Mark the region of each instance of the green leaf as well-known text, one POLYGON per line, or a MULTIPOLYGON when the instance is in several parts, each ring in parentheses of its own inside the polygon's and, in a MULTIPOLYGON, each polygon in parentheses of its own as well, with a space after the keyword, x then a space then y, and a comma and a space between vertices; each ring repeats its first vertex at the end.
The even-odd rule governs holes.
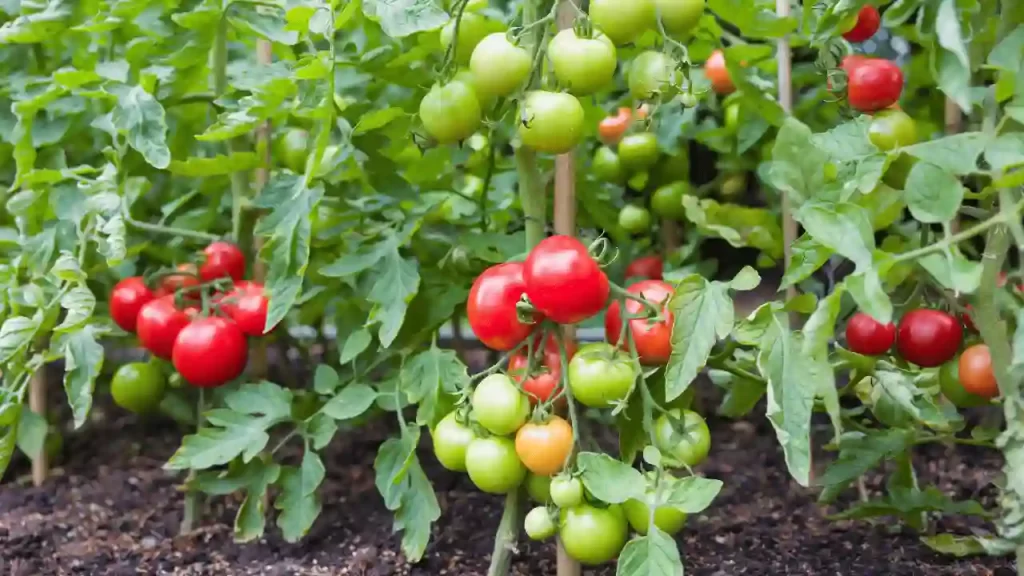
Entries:
POLYGON ((12 426, 4 426, 0 428, 0 474, 5 473, 13 456, 16 446, 16 428, 12 426))
POLYGON ((820 300, 817 307, 805 323, 802 330, 805 339, 804 343, 805 349, 826 348, 833 337, 835 325, 841 309, 842 297, 846 288, 840 284, 827 296, 820 300))
POLYGON ((798 21, 792 17, 781 17, 773 10, 768 9, 763 6, 743 0, 708 0, 707 7, 719 17, 743 31, 744 36, 751 38, 779 38, 797 29, 798 21))
POLYGON ((171 173, 179 176, 200 178, 227 175, 237 172, 242 172, 252 170, 259 166, 259 157, 253 152, 235 152, 228 155, 217 155, 209 158, 199 157, 191 157, 184 160, 175 160, 170 162, 168 169, 171 173))
POLYGON ((349 334, 340 353, 339 363, 343 365, 350 362, 367 349, 372 341, 372 335, 364 328, 360 328, 349 334))
POLYGON ((956 411, 946 412, 937 404, 934 396, 918 386, 909 374, 901 371, 880 369, 875 371, 873 378, 876 385, 874 392, 886 394, 897 406, 922 424, 936 430, 947 431, 952 430, 952 425, 961 421, 956 411))
POLYGON ((225 410, 216 410, 207 415, 216 417, 216 427, 207 427, 194 434, 184 436, 180 447, 169 460, 165 467, 174 470, 183 470, 190 469, 201 470, 228 463, 236 457, 242 455, 246 461, 250 461, 265 448, 270 436, 266 432, 268 426, 265 420, 246 416, 225 410))
POLYGON ((402 108, 394 107, 389 107, 382 109, 373 111, 362 116, 352 131, 352 136, 357 136, 384 127, 392 121, 407 114, 402 108))
POLYGON ((255 415, 262 414, 269 420, 278 421, 290 418, 293 393, 289 390, 266 380, 255 384, 245 384, 225 395, 224 402, 231 410, 243 414, 255 415))
POLYGON ((233 2, 227 11, 228 19, 231 24, 242 31, 248 30, 255 34, 273 42, 292 46, 298 42, 299 36, 297 32, 286 29, 287 25, 284 9, 264 4, 256 5, 243 2, 233 2))
POLYGON ((865 502, 859 503, 844 511, 830 516, 833 520, 860 519, 884 516, 896 516, 902 518, 918 518, 925 513, 938 513, 952 515, 968 515, 985 517, 989 515, 977 501, 956 502, 936 487, 929 487, 923 490, 898 490, 896 495, 890 494, 865 502))
POLYGON ((625 545, 617 561, 616 576, 682 576, 684 572, 682 561, 675 540, 660 530, 655 526, 651 526, 647 536, 636 536, 625 545))
POLYGON ((857 304, 860 310, 870 315, 880 322, 886 323, 892 320, 893 308, 890 298, 882 285, 877 269, 871 268, 854 274, 846 278, 844 282, 847 289, 857 304))
POLYGON ((760 249, 777 261, 783 257, 782 232, 777 215, 770 210, 730 204, 721 204, 712 199, 699 199, 691 195, 682 197, 687 219, 695 224, 705 234, 722 238, 736 248, 751 247, 760 249))
POLYGON ((716 413, 722 417, 737 419, 747 416, 764 396, 767 390, 765 382, 746 378, 736 377, 729 373, 712 370, 710 376, 715 384, 726 389, 725 393, 716 413))
POLYGON ((41 322, 41 317, 37 316, 30 318, 22 316, 12 316, 4 321, 0 329, 0 365, 8 362, 16 355, 26 350, 33 340, 41 322))
POLYGON ((929 536, 921 536, 921 541, 930 548, 938 553, 961 558, 972 556, 988 555, 993 556, 1006 556, 1012 554, 1016 548, 1014 543, 995 536, 981 536, 977 535, 965 536, 960 536, 948 533, 929 536))
POLYGON ((999 136, 987 143, 984 154, 986 160, 994 171, 1002 171, 1024 164, 1024 134, 1018 133, 1007 133, 999 136))
POLYGON ((987 64, 995 68, 1012 73, 1017 73, 1020 69, 1022 58, 1022 54, 1024 54, 1024 27, 1018 26, 1009 34, 1004 37, 993 49, 988 57, 987 64))
POLYGON ((386 348, 393 343, 401 328, 409 304, 419 290, 420 278, 417 261, 402 257, 396 245, 393 250, 386 255, 375 269, 375 280, 367 297, 368 301, 375 305, 370 313, 370 320, 379 324, 378 337, 382 346, 386 348))
POLYGON ((160 169, 168 168, 171 161, 171 154, 167 144, 167 127, 164 108, 154 97, 138 85, 128 90, 119 92, 117 104, 111 114, 111 122, 116 129, 126 136, 128 144, 142 155, 151 166, 160 169))
POLYGON ((973 294, 980 284, 982 269, 982 264, 965 258, 955 249, 945 253, 930 254, 918 260, 918 263, 930 273, 940 285, 956 292, 967 294, 973 294))
POLYGON ((872 254, 875 247, 873 229, 867 212, 860 206, 847 202, 838 203, 814 201, 803 205, 794 217, 818 243, 854 262, 858 269, 870 268, 872 263, 872 254))
POLYGON ((337 421, 323 413, 315 414, 302 424, 303 437, 309 439, 314 450, 320 450, 328 445, 337 431, 338 427, 337 421))
POLYGON ((449 16, 432 0, 363 0, 362 5, 364 15, 379 22, 380 26, 386 34, 394 38, 400 38, 420 32, 439 28, 449 21, 449 16))
POLYGON ((843 163, 871 156, 877 153, 877 149, 869 140, 870 116, 859 116, 852 120, 841 124, 823 133, 813 134, 812 141, 814 147, 821 150, 834 162, 843 163))
POLYGON ((913 441, 913 431, 902 429, 877 430, 868 435, 860 432, 852 432, 844 434, 839 443, 839 457, 829 465, 818 481, 821 485, 826 486, 850 482, 873 468, 885 459, 890 458, 904 451, 913 441))
POLYGON ((105 258, 108 266, 115 266, 120 264, 127 255, 126 238, 127 233, 124 221, 122 217, 119 215, 109 219, 100 229, 101 236, 100 240, 99 251, 105 258))
POLYGON ((423 351, 408 359, 403 366, 400 376, 402 389, 410 402, 419 405, 417 412, 417 423, 425 425, 432 425, 444 414, 437 414, 441 394, 454 393, 469 386, 468 370, 454 350, 443 350, 433 346, 428 350, 423 351))
POLYGON ((826 153, 814 143, 810 128, 794 118, 789 116, 776 136, 769 173, 771 185, 780 191, 789 194, 797 205, 815 197, 824 184, 824 168, 828 161, 826 153))
POLYGON ((326 364, 319 364, 314 374, 314 389, 318 394, 325 395, 334 393, 341 384, 340 379, 337 373, 333 368, 326 364))
POLYGON ((304 453, 300 467, 283 466, 278 482, 280 491, 274 505, 280 512, 276 522, 287 542, 296 542, 306 535, 321 511, 321 504, 316 492, 325 477, 325 468, 319 456, 308 448, 304 453))
POLYGON ((743 291, 749 291, 754 289, 761 283, 761 277, 755 269, 749 266, 744 266, 729 283, 729 287, 734 290, 743 291))
POLYGON ((957 13, 956 0, 942 0, 937 12, 936 25, 936 32, 940 45, 955 56, 963 68, 970 70, 971 66, 970 60, 962 34, 959 18, 957 13))
POLYGON ((22 410, 17 426, 16 441, 17 446, 25 455, 34 460, 41 454, 44 448, 49 426, 46 418, 30 410, 22 410))
POLYGON ((964 188, 958 179, 941 168, 926 162, 917 162, 908 176, 905 186, 905 192, 908 208, 915 219, 923 223, 942 223, 950 221, 956 216, 964 197, 964 188))
POLYGON ((79 328, 91 318, 96 304, 96 298, 85 285, 81 284, 74 287, 61 297, 60 306, 68 312, 63 321, 55 328, 55 332, 65 332, 79 328))
POLYGON ((320 411, 336 420, 345 420, 354 418, 363 414, 372 406, 378 395, 374 389, 364 384, 354 383, 343 388, 341 392, 328 401, 320 411))
POLYGON ((324 276, 338 278, 343 278, 351 276, 373 267, 388 254, 396 249, 396 243, 393 236, 384 241, 373 245, 368 249, 361 249, 357 251, 344 254, 337 260, 331 264, 321 268, 320 273, 324 276))
POLYGON ((646 483, 641 473, 627 464, 613 458, 605 454, 583 452, 578 455, 578 465, 582 472, 581 478, 586 488, 597 500, 611 504, 620 504, 632 498, 643 499, 645 491, 646 483))
POLYGON ((978 171, 977 160, 985 147, 987 140, 983 133, 977 132, 968 132, 944 137, 940 139, 928 141, 902 148, 903 152, 934 165, 939 166, 956 175, 967 175, 978 171))
POLYGON ((65 361, 65 371, 63 381, 64 388, 73 417, 75 429, 81 427, 85 422, 92 403, 95 382, 101 371, 104 361, 104 347, 97 342, 92 326, 87 325, 77 331, 70 333, 63 341, 63 350, 65 361))
POLYGON ((432 487, 425 475, 415 454, 421 430, 415 426, 407 426, 400 438, 392 438, 382 443, 374 463, 376 474, 375 483, 389 510, 395 511, 394 532, 403 531, 402 550, 411 562, 416 562, 421 559, 429 540, 431 524, 440 517, 440 508, 432 487))
POLYGON ((727 337, 731 331, 734 320, 734 309, 725 284, 717 282, 709 282, 699 275, 695 274, 685 278, 678 283, 669 304, 669 308, 674 317, 672 333, 672 352, 665 370, 666 388, 666 400, 671 401, 683 394, 706 363, 711 351, 718 340, 727 337))
POLYGON ((757 358, 758 369, 768 382, 767 415, 776 431, 779 442, 782 447, 789 472, 800 485, 807 486, 810 480, 810 421, 817 389, 816 383, 808 377, 809 360, 803 356, 803 344, 800 334, 790 332, 784 314, 775 314, 772 326, 766 333, 757 358))
POLYGON ((281 468, 278 464, 271 462, 265 462, 261 459, 257 459, 248 463, 243 474, 246 484, 246 495, 236 514, 234 529, 234 539, 238 542, 250 542, 259 538, 264 534, 265 526, 265 517, 264 504, 268 487, 276 481, 280 474, 281 468))
POLYGON ((791 245, 792 255, 790 265, 786 270, 779 289, 783 290, 805 280, 824 265, 835 252, 824 246, 808 234, 803 234, 791 245))
POLYGON ((86 277, 73 254, 67 251, 62 251, 50 271, 50 273, 61 280, 71 282, 81 282, 85 281, 86 277))
POLYGON ((690 476, 674 480, 670 483, 665 504, 688 514, 697 514, 707 509, 720 492, 724 484, 721 480, 705 478, 698 476, 690 476))

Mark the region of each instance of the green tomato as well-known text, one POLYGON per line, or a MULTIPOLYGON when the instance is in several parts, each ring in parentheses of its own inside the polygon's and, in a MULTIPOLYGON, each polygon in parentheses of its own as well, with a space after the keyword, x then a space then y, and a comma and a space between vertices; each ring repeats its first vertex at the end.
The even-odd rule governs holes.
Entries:
POLYGON ((466 455, 469 444, 477 438, 472 429, 458 421, 455 412, 451 412, 440 421, 431 433, 435 454, 438 460, 446 469, 458 472, 466 472, 466 455))
MULTIPOLYGON (((466 12, 478 12, 488 7, 488 0, 468 0, 465 9, 466 12)), ((444 0, 444 9, 447 11, 453 11, 457 4, 457 0, 444 0)))
POLYGON ((573 558, 583 564, 592 566, 602 564, 616 558, 626 543, 628 536, 628 525, 624 514, 619 506, 613 505, 605 509, 585 504, 574 508, 562 510, 560 514, 559 536, 565 550, 573 558))
POLYGON ((141 414, 151 413, 159 407, 165 393, 166 381, 163 374, 155 364, 137 362, 123 365, 114 374, 110 387, 114 402, 119 406, 134 413, 141 414))
POLYGON ((593 94, 612 83, 617 64, 616 48, 607 36, 596 30, 593 38, 579 38, 571 27, 556 34, 549 44, 548 55, 552 63, 555 76, 560 83, 568 88, 573 94, 580 95, 593 94))
POLYGON ((567 476, 560 476, 553 479, 550 486, 550 497, 552 502, 560 508, 573 508, 583 503, 584 499, 584 488, 581 479, 567 476))
POLYGON ((480 91, 494 97, 500 97, 509 95, 525 82, 532 68, 532 57, 526 49, 511 43, 505 33, 497 32, 487 36, 477 45, 472 54, 469 67, 476 80, 474 85, 480 91))
POLYGON ((891 162, 882 179, 884 183, 893 188, 901 190, 905 187, 906 181, 910 173, 917 161, 914 157, 904 153, 899 153, 895 160, 891 162))
POLYGON ((745 173, 736 173, 727 177, 722 183, 720 191, 722 198, 727 200, 734 199, 742 194, 746 191, 747 183, 747 178, 745 173))
POLYGON ((692 108, 698 105, 699 101, 699 97, 692 92, 687 91, 681 93, 676 97, 681 105, 686 108, 692 108))
POLYGON ((442 144, 454 143, 471 137, 480 126, 482 121, 482 111, 473 87, 461 81, 455 80, 443 86, 435 84, 420 103, 419 113, 425 128, 429 135, 442 144))
MULTIPOLYGON (((458 29, 458 39, 455 49, 455 61, 462 66, 469 64, 475 48, 485 37, 492 33, 503 31, 505 27, 499 22, 476 13, 466 12, 462 16, 458 29)), ((440 35, 442 48, 447 51, 454 35, 456 21, 453 17, 442 29, 440 35)))
POLYGON ((654 0, 591 0, 589 10, 589 18, 596 28, 605 33, 615 44, 620 45, 632 42, 647 30, 655 27, 655 7, 654 0))
POLYGON ((986 405, 990 403, 987 399, 968 392, 963 386, 959 377, 959 357, 946 363, 940 368, 939 377, 940 388, 943 395, 954 405, 959 408, 972 408, 986 405))
POLYGON ((630 204, 623 207, 620 211, 618 218, 619 226, 628 232, 635 235, 644 233, 650 230, 651 224, 651 212, 645 208, 630 204))
POLYGON ((659 187, 679 181, 689 182, 689 158, 685 149, 674 153, 665 154, 661 156, 658 162, 652 170, 649 185, 655 189, 659 187))
POLYGON ((524 528, 526 533, 531 539, 539 541, 548 539, 555 535, 556 531, 556 525, 549 512, 545 507, 541 506, 532 509, 526 516, 524 522, 524 528))
POLYGON ((681 220, 685 218, 686 213, 682 203, 683 197, 691 192, 691 188, 688 182, 683 181, 679 181, 668 185, 662 186, 655 190, 651 198, 651 207, 654 214, 662 218, 676 220, 681 220))
POLYGON ((527 470, 516 454, 515 443, 511 438, 493 436, 473 440, 468 447, 466 453, 466 468, 471 481, 482 491, 493 494, 505 494, 519 487, 525 478, 527 470))
POLYGON ((550 476, 542 476, 530 473, 527 477, 526 482, 526 488, 529 495, 534 501, 540 504, 546 504, 551 500, 550 491, 550 486, 553 480, 550 476))
POLYGON ((647 51, 638 55, 630 65, 627 80, 630 95, 637 100, 651 100, 667 92, 676 82, 674 62, 662 52, 647 51))
POLYGON ((584 124, 584 110, 579 101, 571 94, 542 91, 534 91, 527 94, 521 110, 518 133, 523 144, 538 151, 555 154, 562 154, 570 151, 578 144, 582 136, 584 124))
MULTIPOLYGON (((660 506, 655 510, 654 519, 655 526, 664 533, 671 535, 677 534, 684 526, 687 518, 685 513, 675 508, 664 506, 660 506)), ((636 499, 630 499, 622 505, 628 521, 636 532, 642 535, 646 535, 649 529, 650 517, 650 509, 647 503, 636 499)), ((648 498, 651 497, 652 492, 648 492, 648 498)))
POLYGON ((624 135, 618 146, 618 155, 623 168, 628 172, 633 173, 647 170, 657 163, 659 156, 659 149, 656 135, 647 132, 624 135))
POLYGON ((911 117, 901 110, 884 110, 875 115, 869 127, 869 138, 874 145, 883 151, 889 151, 899 147, 909 146, 918 142, 916 123, 911 117))
POLYGON ((482 112, 491 109, 497 100, 497 96, 490 94, 481 86, 475 74, 467 68, 459 70, 453 78, 453 81, 458 81, 472 88, 479 104, 482 112))
POLYGON ((530 404, 527 396, 521 392, 507 375, 501 374, 492 374, 479 383, 473 393, 471 403, 475 418, 479 424, 492 433, 498 435, 504 435, 513 433, 525 424, 529 415, 530 404))
POLYGON ((687 34, 697 27, 705 9, 705 0, 654 0, 656 8, 666 32, 673 35, 687 34))
POLYGON ((631 359, 612 345, 605 343, 594 343, 582 346, 569 364, 568 378, 570 390, 576 400, 587 406, 597 408, 606 408, 623 399, 628 395, 638 375, 631 359))
POLYGON ((710 432, 704 419, 698 414, 690 410, 670 410, 668 414, 661 415, 655 422, 655 446, 664 454, 691 467, 699 464, 705 460, 709 453, 711 444, 710 432))
POLYGON ((741 109, 739 103, 732 103, 727 106, 725 112, 725 126, 729 131, 734 132, 738 130, 740 122, 740 117, 741 109))
POLYGON ((297 128, 289 128, 283 134, 279 136, 275 143, 274 153, 282 165, 292 171, 300 174, 304 172, 306 162, 308 142, 308 131, 297 128))
POLYGON ((621 163, 618 155, 608 147, 602 146, 595 153, 592 163, 592 172, 597 179, 603 182, 618 184, 623 184, 626 180, 626 175, 621 163))

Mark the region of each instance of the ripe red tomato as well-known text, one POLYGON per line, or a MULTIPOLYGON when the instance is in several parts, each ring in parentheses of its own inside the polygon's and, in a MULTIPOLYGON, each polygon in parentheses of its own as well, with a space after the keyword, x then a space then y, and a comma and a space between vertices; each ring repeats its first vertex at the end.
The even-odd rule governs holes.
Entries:
POLYGON ((610 146, 618 144, 628 129, 632 121, 632 113, 630 108, 626 107, 621 107, 616 115, 612 116, 608 116, 599 123, 598 130, 601 141, 610 146))
POLYGON ((901 356, 908 361, 923 367, 936 367, 953 358, 960 346, 963 335, 963 329, 958 319, 942 311, 929 309, 916 309, 905 314, 899 323, 897 335, 897 348, 901 356))
POLYGON ((526 287, 526 293, 531 303, 547 317, 561 324, 574 324, 595 315, 603 309, 608 299, 610 288, 608 278, 583 244, 574 237, 559 235, 547 238, 534 247, 527 258, 523 270, 523 277, 526 287))
POLYGON ((221 308, 238 326, 248 336, 261 336, 266 334, 265 329, 268 307, 268 301, 262 284, 245 281, 237 283, 221 302, 221 308))
POLYGON ((138 314, 136 329, 141 344, 154 355, 162 359, 171 360, 175 341, 180 332, 191 322, 187 313, 175 307, 173 295, 166 295, 153 300, 142 306, 138 314))
POLYGON ((876 356, 884 354, 890 349, 896 338, 896 326, 892 323, 882 324, 869 315, 858 311, 849 321, 846 327, 846 339, 850 350, 859 354, 870 356, 876 356))
POLYGON ((871 58, 866 56, 855 54, 851 54, 844 57, 841 63, 840 67, 849 75, 858 67, 862 64, 871 60, 871 58))
POLYGON ((876 7, 869 5, 865 5, 860 10, 852 27, 842 35, 846 40, 857 43, 866 41, 876 33, 880 26, 881 17, 876 7))
MULTIPOLYGON (((668 362, 672 350, 671 341, 673 315, 668 309, 667 304, 674 292, 672 286, 660 280, 645 280, 632 285, 627 289, 631 293, 639 295, 652 302, 665 304, 662 310, 663 320, 656 323, 644 318, 631 319, 629 328, 632 332, 636 348, 641 361, 646 364, 660 365, 668 362)), ((606 340, 613 345, 618 344, 622 323, 622 317, 619 302, 615 301, 608 309, 605 319, 606 340)), ((634 315, 646 311, 642 303, 632 300, 626 300, 626 314, 634 315)), ((620 344, 624 347, 627 345, 625 341, 620 344)))
POLYGON ((137 316, 142 306, 154 299, 155 295, 145 284, 142 277, 136 276, 123 279, 117 283, 111 293, 109 307, 112 320, 125 331, 135 332, 137 316))
MULTIPOLYGON (((159 291, 155 295, 159 297, 166 295, 170 295, 181 289, 194 287, 199 285, 200 281, 197 275, 197 270, 195 265, 191 263, 184 263, 177 266, 177 269, 180 273, 169 275, 162 278, 159 291)), ((194 291, 190 291, 185 297, 197 296, 194 291)))
POLYGON ((894 63, 885 59, 871 58, 855 64, 848 71, 849 78, 847 88, 850 105, 855 109, 862 112, 873 112, 887 108, 898 101, 903 88, 904 80, 902 70, 894 63))
POLYGON ((636 278, 640 277, 648 279, 657 280, 663 279, 663 261, 659 256, 653 255, 638 258, 628 265, 625 273, 627 278, 636 278))
MULTIPOLYGON (((548 401, 557 389, 562 377, 562 368, 557 343, 553 338, 549 338, 543 352, 543 360, 537 368, 531 373, 527 373, 529 363, 526 354, 522 353, 515 354, 509 359, 508 374, 521 388, 528 397, 532 405, 548 401)), ((566 346, 567 359, 571 360, 576 350, 576 345, 574 341, 567 341, 566 346)), ((556 405, 561 407, 566 405, 566 398, 563 396, 556 401, 556 405)))
POLYGON ((495 350, 504 351, 513 349, 532 332, 533 326, 519 322, 516 306, 525 290, 524 275, 524 264, 515 262, 511 262, 490 267, 477 277, 469 293, 467 304, 467 316, 474 334, 487 346, 495 350))
POLYGON ((550 420, 543 424, 531 423, 526 424, 517 431, 515 443, 517 454, 528 470, 537 475, 548 476, 555 474, 561 470, 573 448, 573 433, 570 424, 560 416, 552 416, 550 420))
POLYGON ((726 95, 735 91, 735 86, 728 71, 724 54, 721 50, 715 50, 705 63, 704 70, 706 76, 711 83, 713 90, 720 95, 726 95))
POLYGON ((183 328, 178 335, 173 346, 173 365, 185 380, 194 386, 205 388, 218 387, 239 377, 245 369, 248 356, 248 350, 246 338, 241 329, 231 320, 225 318, 212 316, 197 319, 183 328))
POLYGON ((236 282, 240 281, 244 278, 246 266, 244 255, 236 245, 228 242, 219 241, 212 243, 203 250, 207 260, 199 267, 199 275, 205 283, 218 278, 229 277, 236 282))
POLYGON ((966 391, 979 397, 991 399, 999 395, 998 383, 994 374, 989 347, 984 344, 978 344, 967 348, 960 356, 958 373, 961 384, 966 391))

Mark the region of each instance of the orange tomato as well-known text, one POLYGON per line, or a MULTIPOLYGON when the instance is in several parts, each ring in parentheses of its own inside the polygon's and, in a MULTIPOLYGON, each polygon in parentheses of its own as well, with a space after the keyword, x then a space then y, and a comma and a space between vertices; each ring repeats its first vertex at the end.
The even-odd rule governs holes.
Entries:
POLYGON ((550 476, 560 471, 563 467, 573 448, 573 434, 571 426, 566 420, 558 416, 552 416, 546 423, 528 423, 521 427, 517 433, 515 442, 516 452, 522 462, 532 473, 542 476, 550 476))
POLYGON ((735 86, 727 69, 724 54, 721 50, 715 50, 704 64, 705 74, 711 83, 713 90, 720 95, 726 95, 735 91, 735 86))
POLYGON ((960 357, 958 374, 962 385, 967 392, 985 398, 994 398, 999 395, 999 388, 993 371, 989 347, 983 343, 966 348, 960 357))
POLYGON ((601 121, 598 127, 599 136, 602 142, 608 145, 616 145, 622 138, 630 126, 632 119, 632 113, 630 109, 624 107, 619 109, 617 115, 607 117, 601 121))

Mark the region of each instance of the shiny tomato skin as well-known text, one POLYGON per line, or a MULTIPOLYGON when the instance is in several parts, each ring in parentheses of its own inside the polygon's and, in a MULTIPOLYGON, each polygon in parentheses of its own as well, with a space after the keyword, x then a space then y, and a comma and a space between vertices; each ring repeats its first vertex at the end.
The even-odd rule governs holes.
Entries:
POLYGON ((546 423, 527 423, 517 431, 515 443, 517 455, 529 471, 538 475, 554 475, 562 469, 573 448, 573 430, 566 420, 558 416, 552 416, 546 423))
POLYGON ((654 425, 655 429, 655 445, 664 454, 691 467, 699 464, 705 460, 710 452, 711 444, 710 432, 705 420, 696 412, 689 410, 672 410, 667 414, 663 414, 657 418, 654 425))
MULTIPOLYGON (((160 282, 160 287, 155 296, 171 295, 180 290, 194 287, 199 285, 200 280, 197 276, 198 272, 196 266, 191 263, 184 263, 175 267, 180 274, 171 274, 163 277, 160 282)), ((190 291, 184 295, 191 298, 196 295, 195 291, 190 291)))
POLYGON ((627 176, 617 153, 607 147, 602 146, 595 152, 591 166, 591 170, 594 176, 600 181, 615 184, 623 184, 626 180, 627 176))
POLYGON ((531 510, 526 516, 524 520, 524 530, 530 539, 539 541, 547 539, 555 535, 557 529, 549 511, 546 507, 540 506, 531 510))
POLYGON ((495 32, 483 38, 473 51, 470 61, 469 67, 475 79, 474 86, 491 97, 507 96, 517 89, 528 77, 532 64, 531 54, 523 47, 510 42, 505 33, 495 32))
POLYGON ((508 376, 500 374, 492 374, 478 383, 472 395, 471 403, 473 410, 473 416, 480 425, 493 434, 502 436, 514 433, 526 423, 530 412, 530 404, 528 400, 508 376))
POLYGON ((598 128, 599 137, 603 143, 610 146, 618 144, 632 123, 632 111, 628 108, 622 106, 614 116, 610 115, 606 117, 599 123, 598 128))
POLYGON ((533 331, 534 326, 519 321, 516 305, 525 292, 524 265, 516 261, 492 266, 478 276, 471 288, 467 302, 467 317, 474 334, 487 346, 495 350, 506 351, 513 349, 533 331))
POLYGON ((856 353, 869 356, 877 356, 882 355, 889 351, 896 339, 896 326, 891 322, 883 325, 868 314, 858 312, 848 322, 846 328, 846 338, 850 350, 856 353))
POLYGON ((896 148, 915 144, 918 140, 916 123, 911 117, 901 110, 884 110, 875 115, 869 127, 869 139, 876 147, 883 151, 888 151, 896 148))
POLYGON ((579 478, 561 475, 552 478, 549 488, 550 498, 551 502, 560 508, 569 508, 577 506, 584 502, 584 487, 582 482, 579 478))
POLYGON ((419 103, 419 115, 428 134, 440 144, 451 144, 471 137, 481 125, 483 112, 480 99, 473 85, 457 78, 444 85, 435 84, 419 103))
POLYGON ((852 108, 862 112, 874 112, 890 107, 898 101, 902 92, 904 81, 903 74, 899 66, 888 60, 877 58, 872 58, 861 62, 848 71, 847 97, 852 108))
POLYGON ((210 316, 197 319, 181 330, 174 343, 172 360, 175 368, 187 382, 196 387, 207 388, 219 387, 237 378, 244 372, 248 357, 248 347, 245 335, 234 322, 226 318, 210 316))
POLYGON ((469 444, 476 439, 476 435, 470 427, 458 421, 455 412, 451 412, 441 420, 431 432, 435 454, 442 466, 450 471, 466 472, 466 454, 469 444))
POLYGON ((572 94, 537 90, 528 93, 522 103, 519 116, 518 134, 523 144, 538 151, 553 154, 561 154, 569 152, 579 143, 583 135, 585 112, 580 102, 572 94))
POLYGON ((140 343, 155 356, 167 360, 171 359, 176 339, 179 334, 191 321, 187 313, 174 307, 174 296, 168 295, 153 300, 144 305, 140 310, 137 319, 137 333, 140 343))
POLYGON ((533 306, 553 321, 563 324, 575 324, 600 312, 607 302, 610 292, 610 285, 607 277, 598 264, 579 240, 571 236, 557 235, 545 239, 532 249, 526 260, 523 271, 526 294, 533 306))
POLYGON ((560 84, 566 86, 571 93, 578 95, 588 95, 598 91, 612 83, 617 64, 616 48, 608 37, 596 30, 591 38, 577 36, 574 30, 570 27, 559 32, 549 44, 548 56, 552 64, 554 74, 560 84))
POLYGON ((627 266, 625 273, 626 278, 643 278, 653 280, 659 280, 663 279, 664 264, 662 258, 656 255, 650 255, 641 257, 636 259, 627 266))
POLYGON ((613 505, 606 508, 599 508, 585 503, 576 507, 562 510, 560 514, 559 529, 559 536, 567 553, 582 564, 593 566, 608 562, 616 558, 624 547, 628 537, 628 524, 624 513, 618 505, 613 505))
POLYGON ((111 318, 119 327, 128 332, 135 332, 138 313, 143 306, 154 299, 155 295, 146 285, 141 277, 137 276, 123 279, 116 284, 111 293, 109 306, 111 318))
POLYGON ((199 269, 200 278, 205 282, 211 281, 220 278, 230 277, 235 282, 241 281, 244 277, 246 268, 245 256, 237 246, 228 242, 218 241, 211 244, 204 249, 205 260, 199 269))
POLYGON ((631 173, 648 170, 657 163, 659 156, 659 149, 657 137, 653 133, 647 132, 639 132, 622 137, 617 150, 621 166, 631 173))
POLYGON ((243 281, 235 284, 234 288, 221 303, 221 308, 238 326, 247 336, 261 336, 266 334, 265 329, 268 307, 269 303, 262 284, 251 282, 243 281))
POLYGON ((904 315, 898 324, 896 345, 899 354, 907 361, 923 367, 935 367, 943 364, 954 357, 960 346, 963 335, 963 327, 958 319, 942 311, 930 309, 915 309, 904 315))
MULTIPOLYGON (((531 406, 547 401, 557 391, 561 376, 561 365, 559 356, 557 352, 555 354, 545 353, 543 364, 531 374, 527 374, 528 362, 525 354, 517 354, 509 359, 508 374, 515 382, 519 383, 523 391, 529 399, 531 406)), ((567 401, 564 396, 557 401, 557 406, 565 406, 567 401)))
POLYGON ((588 344, 582 348, 569 364, 568 371, 568 383, 574 398, 583 405, 596 408, 607 408, 624 399, 628 396, 636 380, 637 372, 633 363, 628 354, 624 354, 609 344, 601 342, 588 344))
POLYGON ((960 382, 965 390, 969 393, 982 398, 991 399, 999 396, 1000 390, 993 369, 990 351, 988 346, 984 344, 978 344, 969 347, 962 353, 959 360, 958 373, 960 382))
POLYGON ((527 470, 516 454, 515 444, 512 439, 500 436, 491 436, 474 440, 467 447, 466 458, 467 473, 472 481, 481 491, 492 494, 505 494, 519 487, 527 476, 527 470))
POLYGON ((978 396, 967 391, 963 385, 959 378, 959 372, 960 360, 958 358, 948 362, 941 367, 939 373, 939 382, 942 395, 954 405, 958 408, 972 408, 982 406, 988 404, 989 399, 978 396))
MULTIPOLYGON (((640 318, 630 320, 630 328, 641 362, 650 365, 662 365, 668 362, 672 350, 671 335, 674 318, 667 305, 674 292, 671 285, 660 280, 645 280, 631 285, 627 290, 631 293, 639 295, 652 302, 665 304, 662 310, 663 322, 651 323, 648 319, 640 318)), ((606 340, 613 345, 617 345, 622 326, 622 316, 619 301, 614 301, 608 310, 605 319, 606 340)), ((645 309, 641 303, 633 300, 626 300, 626 313, 632 315, 642 313, 645 309)), ((621 346, 625 347, 627 343, 623 342, 621 346)))
POLYGON ((633 41, 647 30, 654 27, 656 10, 654 0, 591 0, 588 12, 591 20, 595 27, 603 32, 617 45, 627 44, 633 41))
POLYGON ((855 23, 851 29, 842 34, 843 38, 851 42, 859 43, 868 40, 876 33, 880 26, 881 18, 877 8, 871 5, 864 5, 858 13, 855 23))
POLYGON ((704 66, 705 74, 708 79, 711 83, 713 90, 720 95, 726 95, 735 91, 735 86, 728 71, 723 50, 715 50, 709 57, 704 66))

